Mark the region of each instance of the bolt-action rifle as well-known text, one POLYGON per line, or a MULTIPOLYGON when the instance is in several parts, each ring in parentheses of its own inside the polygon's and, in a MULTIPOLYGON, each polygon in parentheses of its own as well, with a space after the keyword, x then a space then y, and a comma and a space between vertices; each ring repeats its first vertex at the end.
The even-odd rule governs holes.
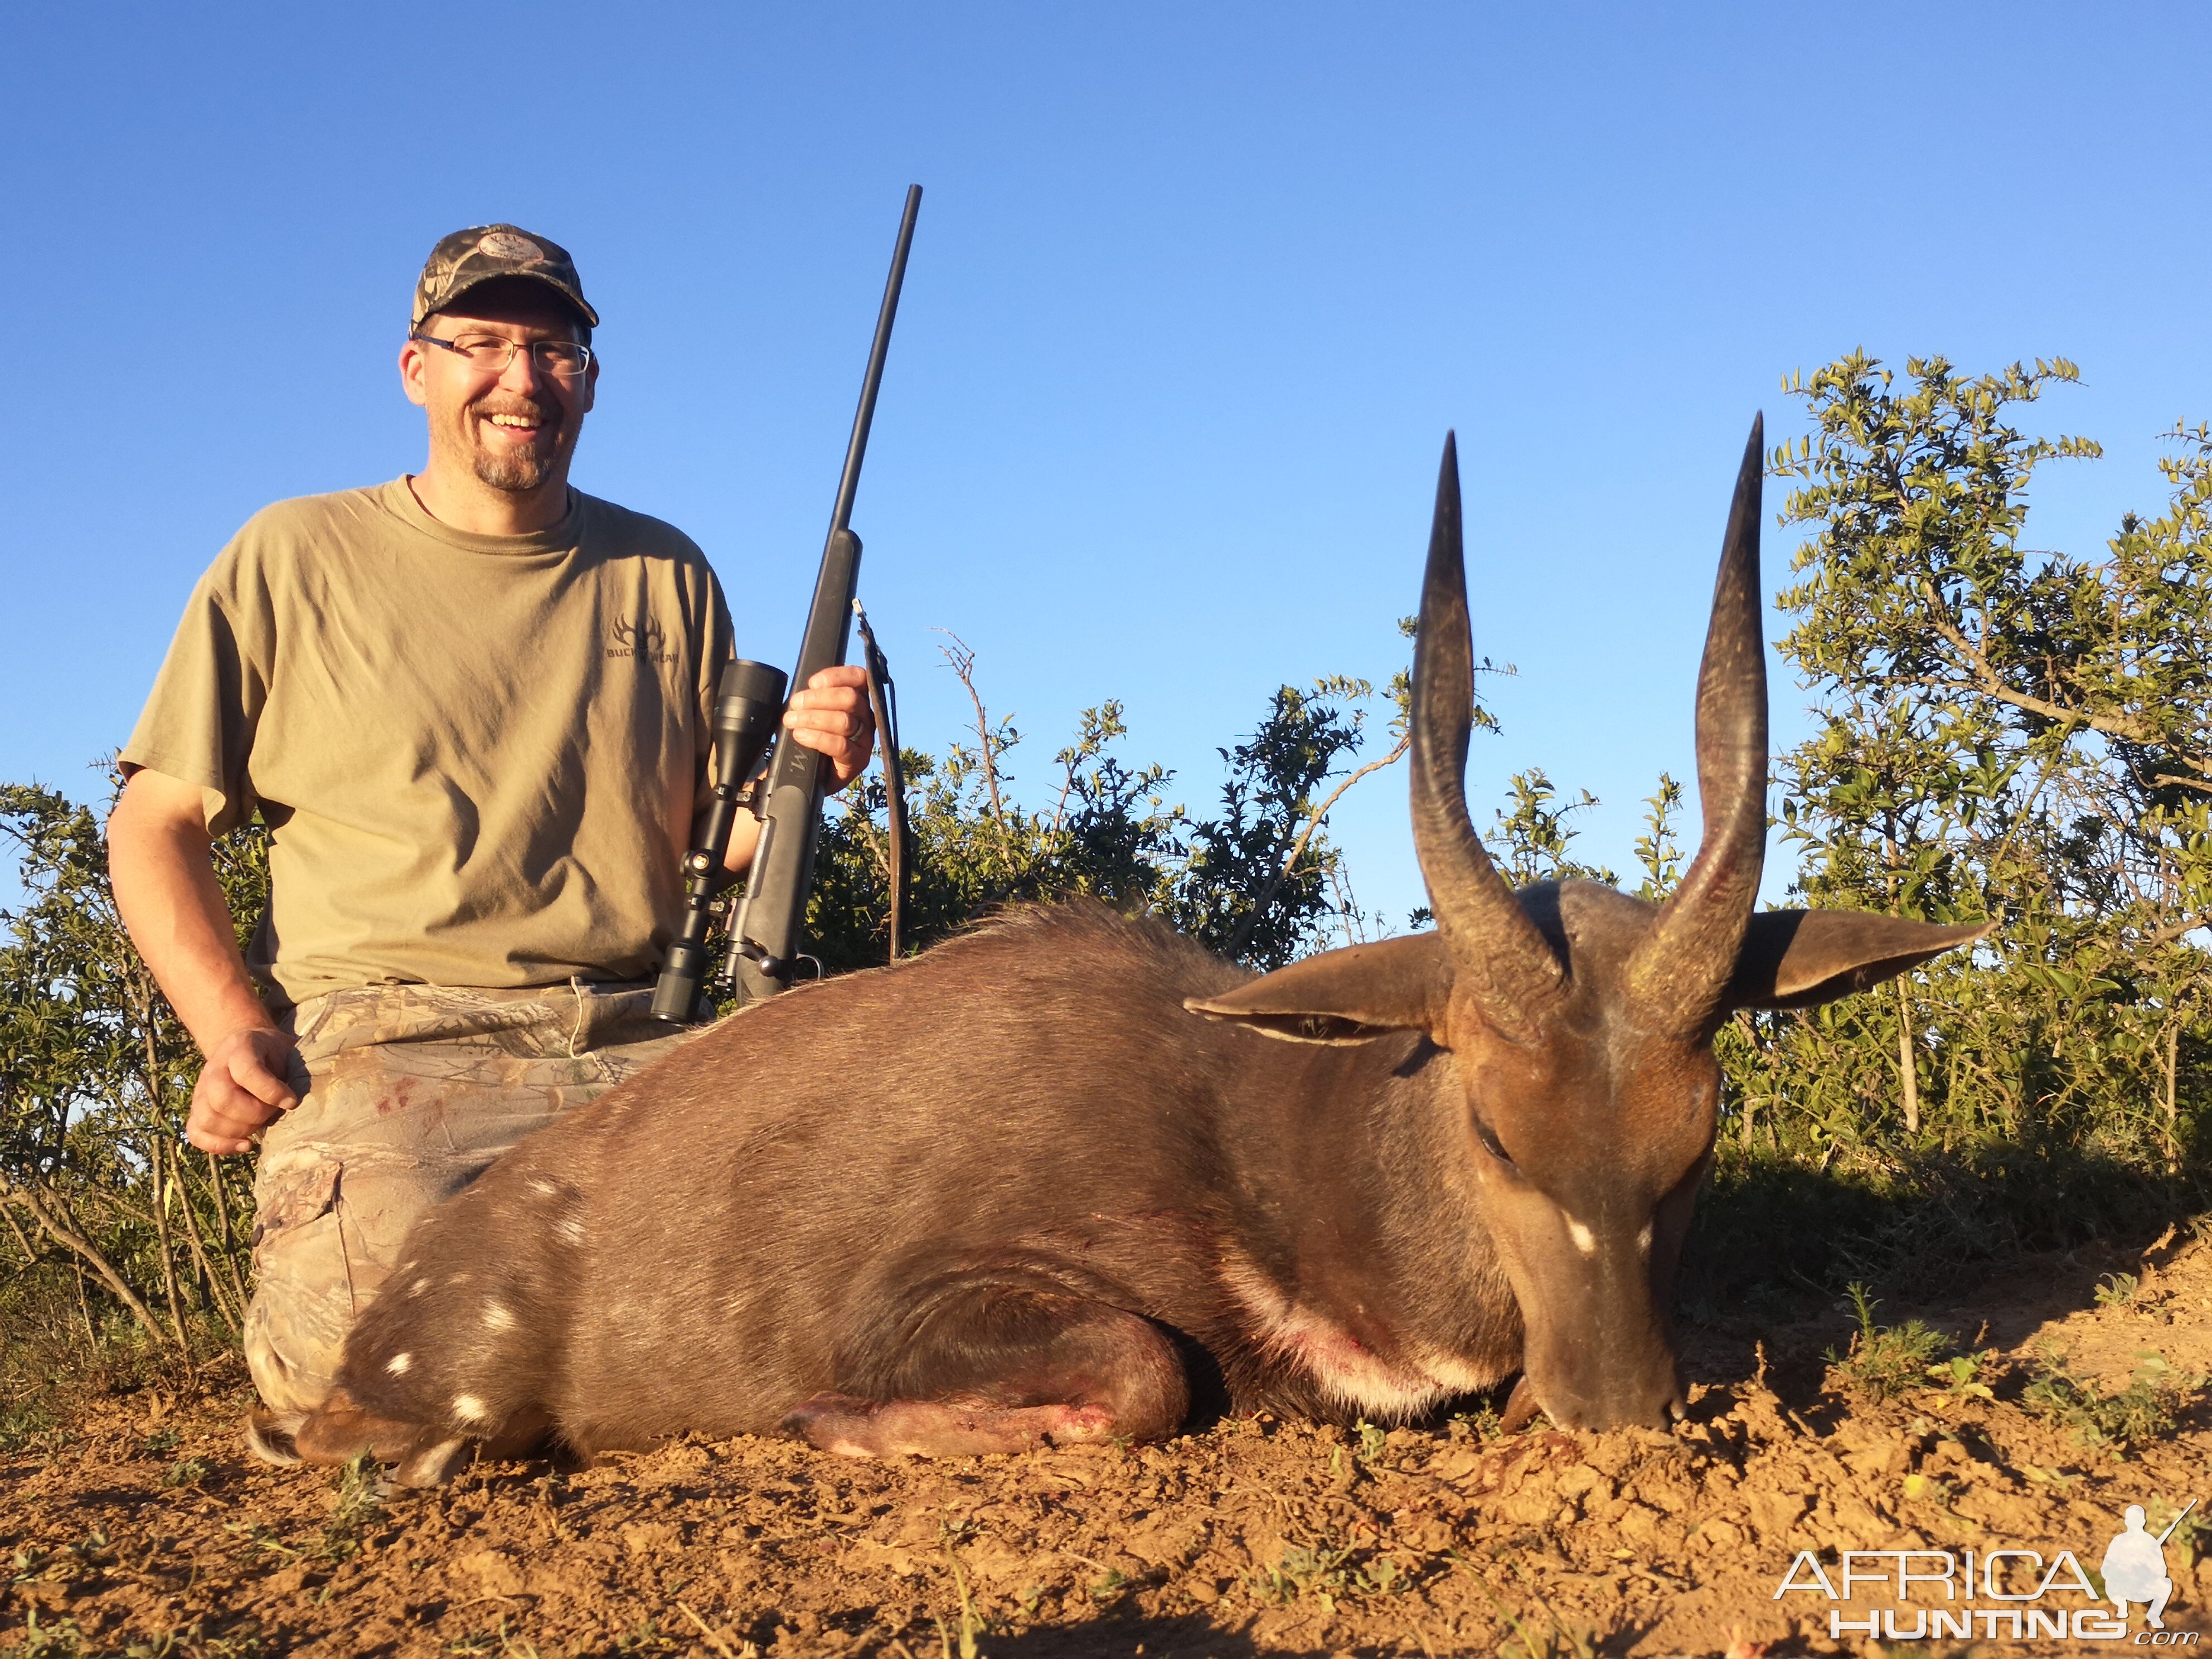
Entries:
MULTIPOLYGON (((716 783, 698 845, 687 854, 685 917, 656 986, 652 1012, 661 1019, 680 1024, 692 1019, 707 960, 705 933, 727 902, 717 895, 732 823, 746 787, 762 825, 742 902, 728 927, 728 945, 718 978, 738 988, 741 1006, 787 989, 800 954, 799 936, 811 887, 827 776, 824 757, 797 742, 775 741, 766 771, 755 777, 782 704, 783 677, 774 668, 739 659, 724 670, 714 727, 716 783)), ((890 818, 891 956, 898 956, 904 896, 905 812, 889 671, 854 597, 862 545, 849 523, 922 192, 916 184, 908 192, 812 601, 789 685, 803 690, 818 671, 844 662, 850 622, 860 612, 890 818)))

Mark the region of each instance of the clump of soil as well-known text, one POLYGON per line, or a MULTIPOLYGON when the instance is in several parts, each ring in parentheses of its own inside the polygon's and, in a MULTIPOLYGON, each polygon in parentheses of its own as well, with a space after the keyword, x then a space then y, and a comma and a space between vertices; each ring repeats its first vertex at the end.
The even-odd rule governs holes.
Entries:
MULTIPOLYGON (((281 1472, 250 1462, 237 1433, 246 1396, 235 1377, 179 1400, 148 1389, 88 1408, 76 1428, 0 1462, 0 1655, 684 1655, 803 1659, 1291 1654, 1755 1655, 1875 1650, 1829 1639, 1826 1599, 1774 1590, 1801 1549, 1833 1567, 1840 1549, 2070 1549, 2093 1571, 2130 1503, 2168 1516, 2193 1494, 2212 1501, 2212 1412, 2187 1379, 2212 1370, 2212 1244, 2179 1249, 2168 1240, 2148 1253, 2013 1261, 1970 1306, 1878 1310, 1884 1322, 1922 1318, 1967 1363, 1881 1399, 1863 1380, 1881 1370, 1825 1358, 1850 1352, 1850 1322, 1834 1314, 1764 1328, 1725 1320, 1689 1333, 1692 1413, 1674 1432, 1500 1434, 1488 1413, 1389 1433, 1239 1419, 1164 1446, 942 1462, 848 1462, 773 1440, 678 1444, 566 1474, 543 1465, 483 1465, 440 1492, 387 1492, 371 1470, 281 1472), (2144 1412, 2103 1411, 2155 1352, 2169 1369, 2144 1412), (2063 1352, 2066 1387, 2028 1392, 2063 1352)), ((2205 1629, 2212 1566, 2192 1518, 2166 1544, 2172 1631, 2205 1629)))

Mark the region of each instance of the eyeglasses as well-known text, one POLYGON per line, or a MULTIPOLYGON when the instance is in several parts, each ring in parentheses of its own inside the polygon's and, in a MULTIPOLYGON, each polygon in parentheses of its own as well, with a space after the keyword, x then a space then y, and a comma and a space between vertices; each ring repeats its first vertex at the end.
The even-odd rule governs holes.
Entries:
POLYGON ((472 368, 485 375, 503 375, 517 352, 526 348, 538 371, 550 376, 568 380, 584 374, 593 356, 590 347, 571 340, 548 339, 526 343, 495 335, 465 335, 449 341, 419 331, 409 336, 411 339, 438 346, 466 360, 472 368))

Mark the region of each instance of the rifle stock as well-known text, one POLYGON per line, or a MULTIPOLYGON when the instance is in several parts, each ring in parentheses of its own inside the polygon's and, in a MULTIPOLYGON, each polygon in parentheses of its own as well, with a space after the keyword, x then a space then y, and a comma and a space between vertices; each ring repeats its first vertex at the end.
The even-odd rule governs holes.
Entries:
MULTIPOLYGON (((734 977, 744 1005, 787 989, 799 952, 800 932, 811 885, 826 781, 823 757, 788 740, 778 740, 767 779, 763 832, 748 880, 745 901, 732 924, 725 973, 734 977)), ((921 197, 917 184, 908 189, 816 586, 791 680, 792 690, 803 689, 821 669, 844 662, 862 547, 849 522, 921 197)))

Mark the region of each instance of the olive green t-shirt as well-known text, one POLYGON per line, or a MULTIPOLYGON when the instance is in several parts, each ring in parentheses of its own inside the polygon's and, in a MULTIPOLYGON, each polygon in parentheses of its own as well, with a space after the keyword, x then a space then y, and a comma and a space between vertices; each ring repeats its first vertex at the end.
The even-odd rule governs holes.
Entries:
POLYGON ((708 753, 714 684, 731 649, 727 606, 702 553, 672 526, 575 491, 561 525, 526 537, 487 537, 455 531, 430 517, 404 478, 376 487, 281 501, 250 520, 198 583, 123 760, 200 787, 214 834, 261 816, 270 828, 271 901, 248 950, 248 965, 292 1000, 375 982, 508 988, 648 976, 681 914, 681 861, 708 753))

